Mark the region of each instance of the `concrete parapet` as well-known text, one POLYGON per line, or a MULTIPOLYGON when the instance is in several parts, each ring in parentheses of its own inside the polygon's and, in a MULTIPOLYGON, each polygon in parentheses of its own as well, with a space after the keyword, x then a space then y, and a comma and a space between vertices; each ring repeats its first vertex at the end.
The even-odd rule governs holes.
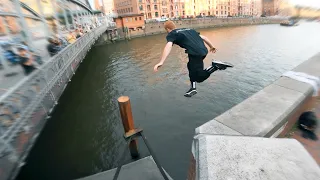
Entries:
POLYGON ((233 136, 198 135, 195 139, 195 146, 197 159, 197 171, 195 179, 204 180, 267 180, 271 179, 278 180, 314 180, 320 178, 320 169, 316 163, 300 143, 293 139, 280 139, 255 137, 233 136))
MULTIPOLYGON (((296 180, 320 179, 320 168, 304 148, 296 140, 288 139, 277 139, 268 137, 283 137, 292 127, 296 122, 299 116, 305 111, 310 110, 314 107, 316 98, 313 95, 314 88, 309 84, 285 77, 281 77, 268 86, 214 119, 202 125, 195 130, 196 135, 193 142, 191 165, 189 171, 188 179, 195 179, 199 180, 208 179, 253 179, 298 179, 296 180)), ((292 70, 293 71, 306 73, 313 76, 320 77, 320 53, 301 64, 292 70)))
MULTIPOLYGON (((148 156, 137 161, 127 164, 122 167, 120 172, 119 175, 118 180, 163 180, 163 176, 161 174, 152 157, 148 156)), ((116 172, 116 168, 114 169, 113 169, 96 174, 86 177, 78 179, 79 180, 112 180, 116 172)), ((173 178, 169 177, 170 180, 173 178)), ((169 176, 166 172, 167 176, 169 176)))

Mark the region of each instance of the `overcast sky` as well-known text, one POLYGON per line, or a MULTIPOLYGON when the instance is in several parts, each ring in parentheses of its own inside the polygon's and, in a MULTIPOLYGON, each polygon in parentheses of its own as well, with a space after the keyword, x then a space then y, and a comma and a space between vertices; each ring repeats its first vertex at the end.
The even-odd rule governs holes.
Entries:
POLYGON ((318 8, 320 8, 320 0, 289 0, 294 4, 296 4, 306 6, 318 8))
MULTIPOLYGON (((288 0, 290 1, 294 4, 296 4, 306 6, 318 8, 320 8, 320 0, 288 0)), ((89 0, 91 6, 94 10, 94 0, 89 0)), ((100 2, 102 1, 100 0, 99 0, 100 2)))

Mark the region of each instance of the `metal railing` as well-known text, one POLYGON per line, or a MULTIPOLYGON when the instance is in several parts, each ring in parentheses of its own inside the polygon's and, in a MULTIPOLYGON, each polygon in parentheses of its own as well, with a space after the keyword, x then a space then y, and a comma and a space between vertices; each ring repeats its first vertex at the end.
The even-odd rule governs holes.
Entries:
MULTIPOLYGON (((71 79, 79 65, 82 61, 91 47, 103 32, 105 32, 110 25, 105 23, 80 38, 74 43, 68 46, 56 55, 52 57, 38 69, 28 76, 24 78, 0 97, 0 162, 5 158, 10 159, 11 163, 23 162, 24 156, 26 156, 35 138, 43 126, 45 121, 44 119, 47 118, 57 103, 58 100, 68 83, 71 79), (24 142, 21 142, 19 137, 24 136, 28 139, 24 142)), ((0 166, 0 171, 4 168, 0 166)), ((0 179, 4 178, 0 174, 0 179)))

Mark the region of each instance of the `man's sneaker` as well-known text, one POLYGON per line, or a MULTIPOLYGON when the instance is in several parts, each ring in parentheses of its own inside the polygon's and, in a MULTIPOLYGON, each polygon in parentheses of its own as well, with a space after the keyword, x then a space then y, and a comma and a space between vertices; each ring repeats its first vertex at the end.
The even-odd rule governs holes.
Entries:
POLYGON ((216 61, 212 61, 212 66, 215 67, 219 70, 224 70, 228 68, 229 67, 231 67, 232 69, 233 65, 231 64, 226 62, 216 61))
POLYGON ((185 94, 184 96, 187 97, 191 97, 196 94, 197 94, 197 92, 196 88, 190 88, 185 94))

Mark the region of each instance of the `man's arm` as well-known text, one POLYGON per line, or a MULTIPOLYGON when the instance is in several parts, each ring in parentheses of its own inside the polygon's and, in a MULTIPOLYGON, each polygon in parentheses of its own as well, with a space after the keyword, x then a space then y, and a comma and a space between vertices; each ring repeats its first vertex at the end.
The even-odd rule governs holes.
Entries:
POLYGON ((155 72, 159 69, 158 68, 162 66, 165 61, 167 57, 171 51, 173 43, 172 42, 168 42, 165 47, 163 51, 161 59, 159 63, 154 66, 154 70, 155 72))
POLYGON ((200 36, 203 40, 209 47, 210 48, 210 52, 216 53, 214 52, 216 52, 216 48, 213 46, 211 42, 207 37, 200 35, 200 36))

